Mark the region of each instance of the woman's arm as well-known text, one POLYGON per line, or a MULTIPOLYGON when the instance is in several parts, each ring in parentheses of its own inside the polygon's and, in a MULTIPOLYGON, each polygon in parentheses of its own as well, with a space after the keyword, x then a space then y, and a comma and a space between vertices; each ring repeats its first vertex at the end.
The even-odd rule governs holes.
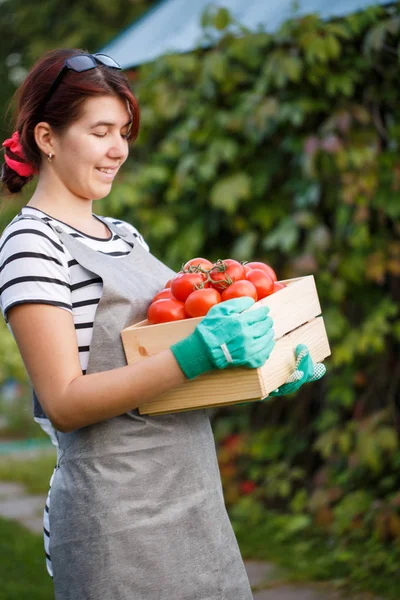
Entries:
POLYGON ((116 416, 133 409, 164 392, 176 387, 184 381, 185 377, 171 351, 167 350, 138 363, 107 371, 83 376, 80 364, 76 335, 72 316, 69 312, 54 306, 41 304, 21 304, 10 309, 8 313, 9 322, 31 382, 48 417, 58 430, 66 432, 116 416))

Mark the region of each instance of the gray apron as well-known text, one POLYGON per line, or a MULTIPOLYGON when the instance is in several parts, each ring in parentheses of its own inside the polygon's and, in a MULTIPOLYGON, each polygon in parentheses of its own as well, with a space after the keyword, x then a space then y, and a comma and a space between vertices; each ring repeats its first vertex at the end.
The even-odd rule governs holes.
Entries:
MULTIPOLYGON (((207 410, 200 410, 156 416, 140 415, 137 409, 118 416, 68 433, 57 432, 60 450, 51 490, 50 517, 50 547, 56 600, 249 600, 253 598, 247 575, 225 506, 213 435, 207 410)), ((134 246, 128 255, 118 258, 93 250, 55 225, 49 224, 79 264, 103 279, 103 291, 95 317, 87 374, 125 367, 126 361, 120 335, 122 329, 145 318, 150 301, 172 275, 172 271, 142 247, 132 234, 101 219, 116 234, 134 246)))

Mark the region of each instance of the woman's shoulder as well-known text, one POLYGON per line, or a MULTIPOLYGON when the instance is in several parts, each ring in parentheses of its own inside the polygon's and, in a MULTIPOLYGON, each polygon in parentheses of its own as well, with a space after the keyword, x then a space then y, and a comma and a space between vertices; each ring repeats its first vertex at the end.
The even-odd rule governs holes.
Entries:
POLYGON ((25 213, 21 211, 10 222, 5 228, 1 234, 0 239, 0 263, 11 253, 18 251, 23 252, 46 250, 51 251, 52 254, 64 254, 64 250, 63 245, 56 233, 48 225, 45 219, 32 218, 31 213, 25 213))
POLYGON ((34 219, 18 214, 8 225, 3 232, 0 241, 0 309, 7 323, 7 312, 13 305, 33 302, 58 306, 72 312, 68 257, 60 240, 54 231, 44 221, 34 219))
POLYGON ((41 231, 45 228, 45 231, 52 231, 51 227, 49 227, 47 223, 50 219, 46 218, 40 211, 36 211, 34 214, 32 210, 27 210, 27 207, 23 207, 21 211, 8 223, 1 234, 1 238, 3 238, 11 232, 21 229, 30 228, 34 229, 35 228, 41 231))

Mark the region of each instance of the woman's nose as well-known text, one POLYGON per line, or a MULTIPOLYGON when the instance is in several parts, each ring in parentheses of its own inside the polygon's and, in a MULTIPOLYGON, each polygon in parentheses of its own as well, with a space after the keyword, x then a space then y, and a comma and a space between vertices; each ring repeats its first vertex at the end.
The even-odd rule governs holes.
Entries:
POLYGON ((127 157, 128 153, 128 146, 126 140, 119 135, 113 139, 113 142, 109 149, 109 156, 123 160, 127 157))

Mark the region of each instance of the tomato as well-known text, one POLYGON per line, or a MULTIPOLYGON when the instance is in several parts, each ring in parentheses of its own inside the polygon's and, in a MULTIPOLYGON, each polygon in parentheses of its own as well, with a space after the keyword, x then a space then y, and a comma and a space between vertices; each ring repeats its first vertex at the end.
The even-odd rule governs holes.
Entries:
POLYGON ((245 272, 244 265, 241 263, 233 259, 225 259, 224 262, 228 267, 228 274, 233 278, 234 276, 235 280, 245 279, 245 272))
POLYGON ((258 300, 257 291, 255 285, 249 281, 245 280, 240 280, 233 283, 223 291, 221 297, 223 301, 228 300, 234 298, 245 296, 249 296, 256 301, 258 300))
POLYGON ((156 294, 152 300, 152 303, 156 301, 156 300, 168 298, 173 298, 173 296, 170 288, 165 288, 156 294))
POLYGON ((189 295, 185 302, 185 311, 189 317, 198 317, 206 315, 210 308, 221 301, 221 294, 216 290, 212 288, 205 288, 203 289, 195 290, 189 295))
POLYGON ((246 277, 244 266, 238 261, 231 259, 227 259, 223 260, 220 260, 215 263, 213 268, 209 271, 209 280, 211 283, 212 287, 220 291, 225 289, 234 282, 241 280, 245 280, 245 275, 246 277))
POLYGON ((274 293, 280 290, 285 288, 286 287, 285 284, 284 284, 280 282, 274 282, 274 288, 273 293, 274 293))
POLYGON ((253 283, 257 290, 258 300, 260 300, 265 297, 273 293, 274 289, 274 282, 270 276, 263 270, 259 269, 250 269, 246 275, 246 279, 252 283, 253 283))
POLYGON ((166 282, 165 287, 166 288, 170 288, 172 282, 172 278, 166 282))
POLYGON ((171 290, 174 297, 181 302, 185 302, 187 298, 193 291, 199 287, 210 287, 210 284, 206 282, 206 275, 199 273, 191 273, 178 273, 173 279, 171 285, 171 290))
POLYGON ((158 299, 150 305, 148 311, 147 316, 149 324, 163 323, 173 321, 185 319, 186 315, 184 304, 173 298, 158 299))
POLYGON ((277 281, 277 277, 275 271, 270 266, 265 263, 261 262, 255 262, 257 261, 253 262, 250 262, 246 264, 246 266, 252 269, 260 269, 266 271, 266 273, 274 280, 272 281, 277 281))
POLYGON ((247 275, 252 269, 246 265, 244 265, 245 272, 246 276, 247 276, 247 275))
POLYGON ((181 271, 185 271, 191 268, 191 270, 196 271, 196 267, 203 270, 203 271, 207 271, 213 267, 213 263, 210 261, 206 259, 199 257, 200 258, 195 258, 190 260, 186 262, 181 271))

